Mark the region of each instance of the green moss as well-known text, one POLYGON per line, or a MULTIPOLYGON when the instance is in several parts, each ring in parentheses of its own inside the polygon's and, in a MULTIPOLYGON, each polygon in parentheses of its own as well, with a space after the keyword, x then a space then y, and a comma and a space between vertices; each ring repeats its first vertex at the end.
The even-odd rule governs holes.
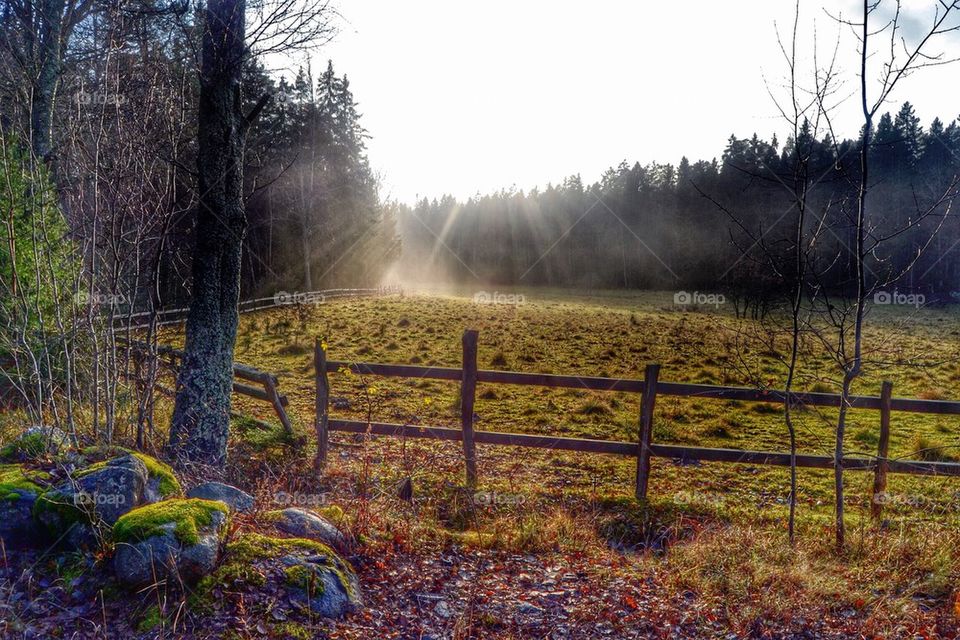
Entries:
POLYGON ((18 464, 2 464, 0 468, 0 500, 8 500, 15 501, 21 499, 18 490, 41 494, 44 489, 37 483, 49 479, 49 473, 34 471, 26 471, 18 464))
POLYGON ((274 635, 281 638, 293 640, 310 640, 315 637, 305 626, 290 621, 277 624, 273 627, 274 635))
POLYGON ((317 511, 321 516, 335 525, 339 526, 343 523, 345 516, 343 510, 338 506, 333 505, 321 508, 317 511))
POLYGON ((10 461, 24 459, 34 459, 43 456, 46 452, 46 447, 47 443, 44 434, 37 430, 36 432, 22 436, 4 446, 0 451, 0 461, 10 461))
POLYGON ((58 538, 75 525, 81 523, 89 523, 91 519, 91 514, 80 508, 68 497, 55 490, 51 490, 39 496, 33 508, 34 519, 44 524, 51 537, 58 538))
POLYGON ((154 605, 147 609, 143 617, 137 625, 137 631, 140 633, 146 633, 160 626, 164 620, 163 616, 158 606, 154 605))
POLYGON ((182 488, 172 468, 168 465, 148 455, 137 452, 130 452, 143 462, 147 469, 150 478, 159 480, 158 490, 162 498, 167 498, 182 495, 182 488))
POLYGON ((249 562, 261 559, 272 559, 298 551, 305 551, 315 555, 326 555, 331 558, 337 556, 328 546, 318 542, 301 538, 275 538, 255 533, 246 533, 227 546, 227 552, 232 559, 249 562))
MULTIPOLYGON (((324 568, 335 573, 348 594, 353 595, 352 583, 347 577, 352 571, 330 547, 321 543, 301 538, 274 538, 255 533, 246 533, 227 544, 223 561, 216 570, 199 581, 189 602, 191 608, 203 612, 211 609, 214 588, 226 588, 244 585, 260 587, 266 584, 266 577, 256 564, 265 560, 271 560, 299 552, 311 555, 323 555, 328 559, 324 568)), ((322 592, 315 586, 310 590, 311 581, 322 589, 323 585, 314 579, 310 570, 302 566, 293 566, 284 570, 285 582, 289 585, 304 589, 315 595, 322 592)))
POLYGON ((105 466, 109 459, 129 454, 134 456, 146 466, 150 480, 158 480, 158 492, 163 499, 183 495, 182 488, 173 469, 168 465, 147 454, 117 446, 93 446, 82 449, 81 453, 85 458, 97 461, 81 471, 77 477, 81 477, 105 466))
POLYGON ((303 565, 294 565, 284 570, 286 584, 300 588, 312 593, 322 594, 324 587, 323 583, 316 580, 316 574, 307 567, 303 565))
POLYGON ((185 545, 196 544, 199 540, 199 529, 212 523, 213 513, 218 510, 226 516, 229 509, 223 502, 197 499, 173 499, 141 507, 124 514, 114 525, 113 534, 115 542, 139 542, 151 537, 164 534, 164 524, 175 523, 174 534, 178 541, 185 545))
POLYGON ((104 469, 108 465, 108 461, 103 461, 99 462, 96 462, 74 472, 72 477, 79 479, 87 476, 97 471, 104 469))

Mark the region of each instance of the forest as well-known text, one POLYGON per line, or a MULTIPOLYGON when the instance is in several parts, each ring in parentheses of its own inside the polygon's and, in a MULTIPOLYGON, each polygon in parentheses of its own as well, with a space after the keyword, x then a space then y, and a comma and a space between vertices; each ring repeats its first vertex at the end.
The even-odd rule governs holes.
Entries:
MULTIPOLYGON (((398 215, 407 256, 431 255, 429 262, 418 259, 402 263, 401 274, 425 282, 438 274, 465 285, 488 281, 504 286, 562 286, 637 289, 701 289, 775 293, 784 284, 775 280, 769 261, 780 262, 790 256, 794 197, 791 188, 798 150, 809 159, 811 226, 825 224, 829 230, 822 251, 825 259, 844 254, 829 267, 829 279, 840 293, 853 282, 852 254, 853 208, 859 171, 859 139, 817 138, 810 121, 801 123, 798 137, 747 138, 731 135, 719 159, 644 164, 621 162, 588 185, 577 174, 540 189, 525 191, 512 188, 459 201, 450 196, 421 200, 398 215), (438 237, 449 250, 435 250, 438 237)), ((925 129, 908 100, 894 115, 885 112, 877 121, 870 148, 871 188, 877 196, 873 233, 880 236, 905 225, 911 227, 870 258, 877 279, 890 279, 904 291, 924 292, 930 301, 948 302, 959 281, 960 254, 949 250, 960 241, 957 219, 944 219, 951 205, 942 195, 956 190, 955 177, 960 166, 960 124, 935 118, 925 129), (890 264, 903 264, 924 245, 935 229, 936 248, 918 259, 905 273, 887 274, 890 264), (914 227, 908 221, 926 218, 914 227)))

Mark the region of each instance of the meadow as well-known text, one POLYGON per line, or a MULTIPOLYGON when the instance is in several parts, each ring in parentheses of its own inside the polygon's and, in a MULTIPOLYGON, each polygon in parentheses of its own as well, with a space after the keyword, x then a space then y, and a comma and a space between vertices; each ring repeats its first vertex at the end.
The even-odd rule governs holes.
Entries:
MULTIPOLYGON (((275 309, 243 315, 234 359, 278 375, 298 431, 294 440, 238 419, 231 450, 236 479, 285 496, 322 495, 344 511, 344 521, 363 546, 423 555, 453 545, 518 553, 574 554, 615 560, 615 575, 654 576, 667 594, 694 594, 738 630, 758 619, 789 619, 818 609, 856 620, 859 627, 882 635, 923 628, 934 617, 951 616, 958 565, 960 480, 891 474, 883 521, 869 520, 870 473, 846 473, 850 546, 842 556, 832 551, 832 474, 825 470, 799 470, 798 545, 791 550, 786 537, 788 471, 777 467, 653 460, 648 505, 633 500, 634 459, 611 456, 478 445, 480 495, 463 489, 463 455, 458 443, 332 434, 332 454, 322 478, 313 473, 313 341, 321 336, 331 359, 458 367, 463 329, 478 329, 480 368, 581 375, 641 378, 646 363, 661 363, 661 381, 776 387, 783 384, 788 343, 776 316, 761 322, 736 318, 730 306, 679 308, 667 293, 575 293, 529 289, 518 304, 477 304, 468 293, 428 293, 275 309), (415 495, 410 503, 398 498, 397 491, 409 478, 415 495)), ((894 396, 960 400, 960 319, 956 307, 918 309, 873 307, 868 318, 866 370, 854 393, 878 396, 881 380, 894 382, 894 396)), ((477 429, 636 441, 639 395, 479 384, 477 429)), ((782 406, 720 400, 663 397, 655 407, 655 443, 783 451, 789 447, 782 406)), ((387 379, 331 373, 334 418, 459 427, 458 384, 443 381, 387 379)), ((957 417, 892 414, 891 457, 954 460, 960 453, 957 417)), ((837 392, 840 370, 821 344, 806 337, 797 389, 837 392)), ((797 415, 799 452, 831 455, 836 411, 807 409, 797 415)), ((875 455, 879 429, 877 411, 852 411, 848 428, 847 452, 875 455)), ((271 421, 269 405, 234 396, 238 411, 271 421)), ((179 346, 179 330, 170 327, 160 340, 179 346)))

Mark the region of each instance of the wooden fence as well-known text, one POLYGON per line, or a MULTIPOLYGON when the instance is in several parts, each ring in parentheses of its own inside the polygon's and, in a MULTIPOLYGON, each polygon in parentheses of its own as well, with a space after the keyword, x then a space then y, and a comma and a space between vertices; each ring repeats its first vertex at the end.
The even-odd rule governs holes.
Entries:
MULTIPOLYGON (((308 292, 278 292, 272 296, 240 301, 237 308, 240 314, 284 306, 299 305, 316 305, 335 300, 347 298, 373 297, 404 293, 401 287, 394 286, 385 286, 374 288, 332 289, 308 292)), ((114 321, 115 326, 135 330, 144 329, 149 326, 149 319, 154 312, 147 311, 115 316, 114 321)), ((189 308, 174 308, 157 311, 157 327, 185 322, 189 308)))
MULTIPOLYGON (((386 286, 377 288, 353 289, 332 289, 309 292, 280 292, 271 297, 253 299, 239 302, 238 309, 240 313, 245 313, 289 305, 315 305, 338 299, 383 296, 404 293, 400 287, 386 286)), ((239 363, 234 363, 234 377, 254 383, 260 387, 233 381, 233 391, 238 394, 269 402, 286 432, 292 434, 292 425, 285 409, 288 404, 287 397, 279 393, 277 376, 239 363)), ((158 364, 176 377, 184 352, 165 345, 157 345, 152 351, 149 343, 118 337, 118 343, 129 344, 135 360, 156 356, 158 364)), ((188 308, 162 310, 157 313, 157 326, 180 323, 185 321, 188 308)), ((124 327, 134 331, 147 328, 149 324, 135 324, 137 320, 149 318, 152 312, 141 312, 116 318, 115 322, 122 323, 124 327)), ((174 395, 174 389, 158 384, 155 388, 167 395, 174 395)), ((269 428, 267 423, 253 419, 260 427, 269 428)), ((235 412, 231 412, 236 418, 240 415, 235 412)))
MULTIPOLYGON (((667 396, 784 404, 787 398, 784 391, 710 385, 664 382, 659 380, 659 364, 647 365, 643 379, 587 377, 477 369, 478 331, 467 329, 462 338, 462 367, 456 368, 350 362, 329 360, 321 341, 315 343, 316 417, 315 427, 318 441, 318 465, 325 461, 329 448, 329 433, 334 431, 414 438, 427 438, 462 442, 467 483, 472 486, 477 480, 476 444, 519 446, 571 451, 603 453, 635 457, 637 461, 635 496, 639 499, 646 499, 652 457, 682 460, 788 466, 792 463, 790 453, 665 445, 653 443, 654 410, 658 396, 667 396), (474 407, 477 383, 524 385, 633 393, 640 394, 637 441, 631 442, 560 437, 474 430, 474 407), (356 374, 455 381, 461 383, 461 425, 459 429, 442 427, 331 419, 329 412, 330 388, 328 374, 345 368, 356 374)), ((874 472, 874 494, 885 491, 887 473, 960 476, 960 463, 888 459, 890 417, 892 412, 960 415, 960 402, 952 401, 892 398, 892 383, 884 381, 880 396, 854 396, 848 399, 851 408, 876 410, 880 412, 880 438, 877 457, 848 456, 841 459, 844 469, 874 472)), ((794 407, 840 407, 841 395, 827 393, 792 393, 789 400, 794 407)), ((795 459, 798 468, 834 468, 833 456, 798 454, 795 459)), ((875 515, 879 514, 879 501, 871 500, 875 515)))
MULTIPOLYGON (((235 393, 270 403, 285 431, 290 435, 293 431, 292 424, 285 410, 289 403, 288 398, 279 392, 279 382, 276 375, 235 362, 233 366, 234 381, 232 386, 235 393), (259 386, 247 384, 249 381, 259 386), (237 379, 246 381, 238 383, 237 379)), ((175 380, 185 352, 165 345, 157 345, 152 352, 149 344, 141 341, 130 341, 129 345, 136 361, 155 355, 160 366, 173 374, 175 380)), ((174 389, 157 384, 155 388, 172 397, 175 393, 174 389)), ((269 425, 258 420, 253 421, 268 429, 269 425)), ((236 418, 239 414, 231 412, 236 418)))

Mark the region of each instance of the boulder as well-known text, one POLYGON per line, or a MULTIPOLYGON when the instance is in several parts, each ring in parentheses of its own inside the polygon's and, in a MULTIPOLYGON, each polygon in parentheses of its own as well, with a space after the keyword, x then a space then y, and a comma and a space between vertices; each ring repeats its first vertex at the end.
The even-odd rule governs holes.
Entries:
POLYGON ((359 606, 359 583, 354 572, 346 568, 345 564, 337 556, 322 553, 309 555, 297 554, 283 555, 279 560, 283 566, 284 580, 290 602, 299 608, 324 617, 337 618, 359 606))
POLYGON ((338 549, 346 549, 347 540, 343 533, 333 524, 314 512, 298 508, 288 508, 281 510, 268 512, 265 516, 279 531, 297 538, 304 538, 321 542, 338 549))
POLYGON ((232 509, 236 511, 243 512, 251 510, 254 505, 254 498, 249 494, 233 486, 218 482, 206 482, 191 489, 186 493, 187 497, 221 501, 225 503, 232 509))
POLYGON ((66 433, 56 427, 44 426, 32 426, 27 429, 15 439, 3 446, 0 450, 0 462, 16 462, 36 459, 48 453, 55 454, 70 446, 70 438, 66 433))
POLYGON ((144 503, 154 503, 169 498, 182 496, 183 492, 176 474, 170 466, 149 455, 117 446, 105 446, 101 445, 84 448, 80 453, 79 457, 81 464, 88 465, 127 455, 132 455, 142 462, 147 470, 148 478, 144 496, 144 503))
POLYGON ((88 466, 74 473, 71 479, 40 496, 34 507, 34 516, 53 539, 70 547, 80 548, 95 546, 98 541, 98 530, 113 526, 121 516, 144 502, 148 476, 147 468, 139 458, 131 454, 88 466))
POLYGON ((255 533, 245 533, 227 545, 223 560, 214 573, 202 580, 195 590, 194 604, 201 607, 211 605, 218 600, 223 590, 228 588, 232 593, 249 591, 252 595, 267 592, 278 595, 279 602, 285 601, 292 607, 330 618, 337 618, 360 607, 362 603, 359 581, 352 567, 327 545, 311 540, 296 538, 274 538, 255 533))
POLYGON ((140 507, 122 516, 113 527, 113 536, 116 547, 114 569, 119 582, 131 588, 138 588, 154 584, 162 580, 177 582, 194 583, 213 570, 219 558, 221 544, 228 520, 228 506, 221 502, 189 498, 168 500, 140 507))
POLYGON ((43 482, 50 478, 47 473, 28 470, 17 464, 2 464, 0 468, 0 539, 5 547, 12 548, 26 546, 36 540, 36 529, 33 517, 33 509, 38 496, 44 491, 43 482))

